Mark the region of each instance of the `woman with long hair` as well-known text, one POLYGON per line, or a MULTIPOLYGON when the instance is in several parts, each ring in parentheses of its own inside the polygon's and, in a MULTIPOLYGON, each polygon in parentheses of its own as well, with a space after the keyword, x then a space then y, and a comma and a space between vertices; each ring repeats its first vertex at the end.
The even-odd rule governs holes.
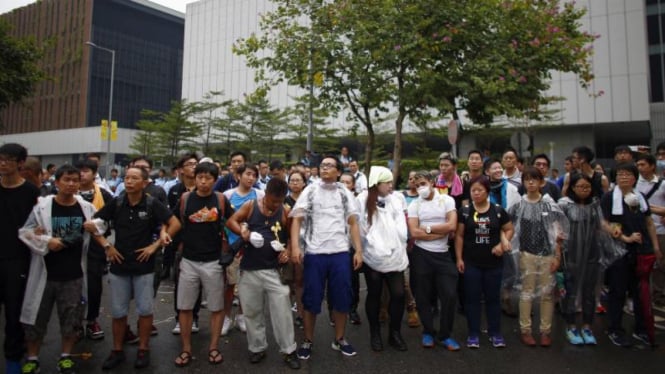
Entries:
POLYGON ((357 198, 361 209, 360 222, 361 234, 364 238, 363 262, 365 263, 365 276, 368 292, 365 305, 367 317, 370 327, 370 342, 372 350, 377 351, 383 350, 383 345, 380 329, 379 314, 383 284, 387 284, 390 296, 389 309, 389 345, 400 351, 406 351, 407 347, 401 335, 400 330, 404 309, 405 286, 404 281, 404 271, 408 266, 408 260, 406 251, 407 229, 403 201, 392 194, 393 175, 389 169, 381 166, 373 166, 370 171, 368 184, 369 189, 360 193, 357 198))

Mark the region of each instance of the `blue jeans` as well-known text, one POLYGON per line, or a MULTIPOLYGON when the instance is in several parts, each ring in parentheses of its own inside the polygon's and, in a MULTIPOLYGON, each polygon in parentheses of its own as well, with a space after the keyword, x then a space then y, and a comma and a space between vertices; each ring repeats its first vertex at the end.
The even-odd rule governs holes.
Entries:
POLYGON ((153 285, 154 273, 150 273, 141 275, 120 275, 109 273, 108 279, 109 279, 111 299, 111 314, 114 319, 124 318, 128 315, 129 303, 133 295, 136 305, 136 312, 138 316, 149 316, 153 314, 153 285))
POLYGON ((501 335, 500 322, 501 318, 500 295, 503 271, 503 266, 492 268, 480 268, 465 262, 465 270, 464 274, 465 282, 465 310, 468 326, 469 336, 480 336, 481 308, 481 296, 484 295, 488 325, 488 332, 490 336, 501 335))

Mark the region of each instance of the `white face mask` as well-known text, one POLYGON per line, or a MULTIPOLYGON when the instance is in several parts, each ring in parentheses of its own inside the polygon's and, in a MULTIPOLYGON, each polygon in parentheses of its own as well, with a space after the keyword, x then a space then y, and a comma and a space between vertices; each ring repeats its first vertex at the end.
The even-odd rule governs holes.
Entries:
POLYGON ((422 186, 417 188, 417 191, 420 197, 424 199, 428 198, 431 192, 431 190, 429 186, 422 186))

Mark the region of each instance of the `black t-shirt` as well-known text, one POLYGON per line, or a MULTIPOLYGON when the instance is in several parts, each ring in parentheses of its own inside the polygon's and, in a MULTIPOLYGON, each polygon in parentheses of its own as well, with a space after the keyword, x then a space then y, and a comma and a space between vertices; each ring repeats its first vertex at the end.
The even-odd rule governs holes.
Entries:
POLYGON ((284 205, 291 209, 295 206, 296 200, 290 195, 286 197, 284 201, 284 205))
MULTIPOLYGON (((561 192, 558 186, 550 181, 546 181, 544 186, 540 189, 541 195, 548 194, 556 203, 561 197, 561 192)), ((520 185, 518 188, 519 195, 523 195, 527 193, 526 189, 524 185, 520 185)))
POLYGON ((0 260, 15 260, 20 259, 28 263, 30 256, 30 251, 18 237, 18 231, 25 223, 38 199, 40 192, 38 188, 27 181, 17 187, 13 188, 6 188, 0 185, 0 260))
POLYGON ((647 229, 646 222, 647 217, 651 216, 651 212, 648 206, 646 212, 641 212, 638 208, 634 211, 630 209, 626 203, 622 199, 623 211, 623 215, 612 215, 613 194, 611 190, 601 198, 601 208, 604 218, 612 224, 612 223, 621 225, 623 235, 629 236, 635 232, 641 233, 642 239, 642 243, 626 243, 626 249, 630 252, 641 254, 653 254, 653 245, 647 229))
POLYGON ((166 193, 163 188, 156 185, 152 181, 144 188, 144 192, 160 201, 165 207, 168 203, 166 193))
POLYGON ((491 252, 493 247, 500 243, 500 236, 502 226, 511 221, 507 212, 500 206, 491 204, 489 209, 483 213, 476 212, 472 203, 469 206, 462 209, 462 217, 464 225, 464 235, 463 258, 465 262, 477 267, 484 268, 495 268, 503 265, 503 257, 494 256, 491 252))
POLYGON ((208 196, 202 197, 195 192, 188 194, 184 215, 186 217, 180 217, 180 209, 178 209, 176 215, 183 223, 182 235, 183 249, 183 257, 190 260, 195 261, 209 262, 218 260, 220 256, 223 228, 222 221, 220 214, 224 215, 223 219, 228 219, 232 210, 227 199, 223 197, 224 207, 218 207, 219 203, 218 198, 214 193, 208 196), (218 210, 223 209, 223 214, 218 210))
POLYGON ((81 207, 78 203, 70 206, 61 205, 53 199, 52 204, 52 212, 51 216, 52 234, 53 238, 60 238, 65 246, 62 250, 49 252, 44 258, 47 272, 47 279, 53 281, 68 281, 80 278, 83 276, 81 265, 81 261, 83 246, 83 224, 85 221, 85 217, 81 207))
POLYGON ((267 217, 261 213, 258 206, 255 201, 251 214, 247 221, 249 231, 260 233, 264 239, 264 244, 261 248, 257 248, 250 244, 247 247, 244 251, 240 266, 241 270, 257 270, 274 269, 278 267, 278 257, 279 253, 274 250, 271 245, 271 241, 275 240, 277 235, 281 243, 286 247, 288 236, 286 223, 282 221, 284 210, 283 206, 278 209, 273 216, 267 217))
MULTIPOLYGON (((88 258, 106 261, 106 257, 105 250, 94 240, 90 240, 90 243, 88 251, 88 258)), ((106 190, 102 188, 99 189, 105 206, 113 201, 113 195, 106 190)), ((95 195, 95 191, 94 189, 90 192, 79 192, 79 194, 82 198, 88 202, 92 203, 94 199, 95 195)))
POLYGON ((119 196, 96 213, 94 217, 112 221, 115 229, 116 238, 115 247, 124 258, 120 264, 112 263, 110 270, 113 274, 124 275, 141 275, 153 272, 155 255, 145 262, 138 262, 136 250, 143 248, 153 243, 155 239, 153 236, 158 225, 167 223, 172 214, 165 205, 155 198, 151 198, 152 204, 148 205, 148 196, 144 193, 140 202, 133 206, 129 205, 126 194, 119 196), (117 199, 121 199, 119 205, 117 199))

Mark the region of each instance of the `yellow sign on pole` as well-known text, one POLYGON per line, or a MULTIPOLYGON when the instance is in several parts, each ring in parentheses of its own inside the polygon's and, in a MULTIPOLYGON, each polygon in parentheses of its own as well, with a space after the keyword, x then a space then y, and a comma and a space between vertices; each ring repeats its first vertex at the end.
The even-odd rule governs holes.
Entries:
MULTIPOLYGON (((101 123, 101 131, 100 136, 102 140, 108 140, 108 120, 102 118, 101 123)), ((111 126, 111 141, 115 141, 117 140, 118 132, 118 125, 117 121, 112 121, 111 126)))

